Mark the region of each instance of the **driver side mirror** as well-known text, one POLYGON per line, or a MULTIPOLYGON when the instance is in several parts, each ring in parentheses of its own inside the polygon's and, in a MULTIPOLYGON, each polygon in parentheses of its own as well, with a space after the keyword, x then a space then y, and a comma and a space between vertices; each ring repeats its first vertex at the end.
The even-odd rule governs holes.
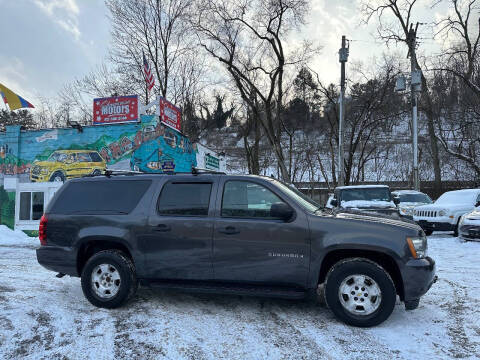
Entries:
POLYGON ((333 207, 337 207, 338 206, 338 202, 337 199, 332 199, 330 202, 330 203, 333 207))
POLYGON ((395 205, 398 205, 400 202, 400 198, 396 196, 394 198, 393 196, 393 201, 395 205))
POLYGON ((475 207, 480 207, 480 200, 476 202, 478 203, 475 204, 475 207))
POLYGON ((270 211, 270 216, 274 218, 278 218, 284 220, 282 221, 287 221, 291 219, 294 213, 294 211, 290 206, 285 203, 281 202, 277 203, 272 204, 270 211))

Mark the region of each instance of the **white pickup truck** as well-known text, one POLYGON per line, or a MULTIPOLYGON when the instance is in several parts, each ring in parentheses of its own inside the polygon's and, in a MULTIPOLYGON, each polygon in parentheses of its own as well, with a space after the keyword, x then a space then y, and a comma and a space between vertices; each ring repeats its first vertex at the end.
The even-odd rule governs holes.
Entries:
POLYGON ((461 216, 472 211, 475 207, 480 205, 480 189, 464 189, 462 190, 450 191, 443 194, 432 204, 415 207, 413 218, 424 230, 428 236, 434 231, 453 231, 455 236, 458 236, 458 227, 461 216))

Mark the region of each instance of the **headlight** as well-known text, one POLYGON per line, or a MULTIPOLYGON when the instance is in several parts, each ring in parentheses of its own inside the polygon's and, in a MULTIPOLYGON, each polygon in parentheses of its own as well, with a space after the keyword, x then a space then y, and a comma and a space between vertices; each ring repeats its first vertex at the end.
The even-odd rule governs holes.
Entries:
POLYGON ((445 216, 447 214, 446 210, 440 210, 439 215, 441 216, 445 216))
POLYGON ((423 237, 407 237, 407 243, 411 253, 414 258, 418 259, 423 258, 426 256, 428 247, 427 244, 427 239, 424 235, 423 237))
POLYGON ((459 223, 459 228, 462 224, 463 225, 465 219, 465 215, 462 215, 460 218, 459 223))
POLYGON ((413 215, 413 208, 405 207, 401 208, 399 210, 402 215, 413 215))

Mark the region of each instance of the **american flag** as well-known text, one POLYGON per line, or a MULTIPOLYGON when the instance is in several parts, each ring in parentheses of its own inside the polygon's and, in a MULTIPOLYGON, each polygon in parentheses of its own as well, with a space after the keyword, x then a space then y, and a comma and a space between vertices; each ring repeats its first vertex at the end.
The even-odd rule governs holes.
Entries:
POLYGON ((149 92, 152 89, 155 83, 155 81, 149 64, 146 58, 144 53, 143 52, 143 56, 144 72, 145 78, 148 88, 149 92))

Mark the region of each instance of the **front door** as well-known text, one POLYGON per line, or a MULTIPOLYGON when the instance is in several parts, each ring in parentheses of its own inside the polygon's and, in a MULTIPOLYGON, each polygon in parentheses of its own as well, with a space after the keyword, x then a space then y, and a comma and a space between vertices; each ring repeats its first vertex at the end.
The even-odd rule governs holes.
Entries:
POLYGON ((145 255, 145 262, 148 278, 165 279, 179 279, 202 280, 213 279, 212 256, 213 218, 210 213, 210 204, 214 203, 215 186, 214 182, 196 182, 168 181, 163 186, 159 195, 154 212, 148 219, 148 235, 143 236, 142 243, 142 250, 145 255))
POLYGON ((225 182, 220 190, 217 202, 221 210, 217 215, 215 221, 213 260, 215 279, 220 281, 241 282, 273 285, 306 286, 309 268, 310 241, 307 221, 304 213, 298 209, 290 221, 286 221, 270 216, 270 209, 273 203, 286 202, 286 197, 272 187, 254 181, 230 180, 225 182))

